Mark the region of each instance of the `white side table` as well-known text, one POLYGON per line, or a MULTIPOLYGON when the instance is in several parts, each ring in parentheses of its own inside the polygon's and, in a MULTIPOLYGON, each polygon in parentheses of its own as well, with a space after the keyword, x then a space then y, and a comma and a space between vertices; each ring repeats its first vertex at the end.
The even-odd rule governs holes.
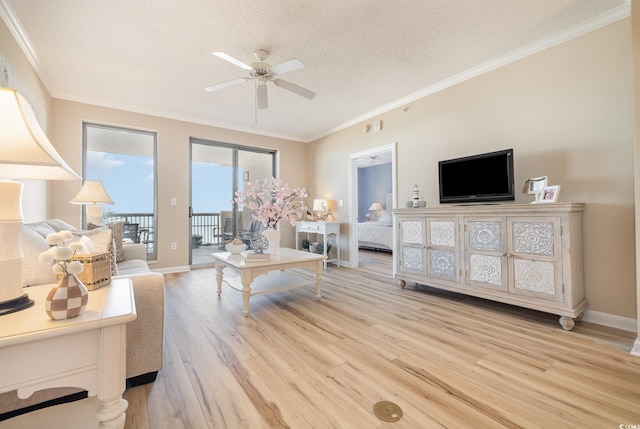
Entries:
POLYGON ((35 302, 34 307, 0 317, 0 393, 17 390, 19 398, 27 398, 35 391, 47 388, 68 386, 86 389, 89 396, 96 396, 103 403, 96 416, 101 428, 123 429, 128 402, 121 397, 125 389, 126 367, 126 323, 136 319, 136 312, 132 286, 130 279, 114 279, 109 285, 89 293, 89 302, 84 313, 75 318, 55 322, 48 318, 44 306, 47 294, 54 285, 28 287, 28 294, 35 302))
POLYGON ((326 242, 327 244, 328 235, 335 234, 336 258, 330 259, 325 259, 324 264, 325 270, 328 262, 334 262, 339 268, 340 264, 340 222, 307 222, 304 221, 296 223, 296 249, 298 249, 300 241, 299 240, 299 233, 307 233, 307 237, 312 233, 323 235, 323 255, 328 258, 326 242))

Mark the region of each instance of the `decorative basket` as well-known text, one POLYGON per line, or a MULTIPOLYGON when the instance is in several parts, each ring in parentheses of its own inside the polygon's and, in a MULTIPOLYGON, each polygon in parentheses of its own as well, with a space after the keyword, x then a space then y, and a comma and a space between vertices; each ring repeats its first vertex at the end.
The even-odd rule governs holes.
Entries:
MULTIPOLYGON (((111 266, 110 262, 111 252, 106 252, 104 253, 98 253, 87 255, 75 255, 72 259, 82 263, 84 267, 83 271, 75 276, 84 284, 89 291, 95 290, 107 285, 111 282, 111 266)), ((57 274, 57 281, 59 281, 63 274, 57 274)))

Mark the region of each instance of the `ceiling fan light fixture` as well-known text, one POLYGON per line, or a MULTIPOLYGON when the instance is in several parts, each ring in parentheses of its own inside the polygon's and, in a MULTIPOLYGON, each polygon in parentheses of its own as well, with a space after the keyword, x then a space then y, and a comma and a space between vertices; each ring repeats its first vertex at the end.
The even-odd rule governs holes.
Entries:
POLYGON ((256 105, 258 109, 266 109, 268 106, 267 89, 267 82, 270 81, 288 91, 308 99, 313 99, 316 95, 314 92, 287 81, 275 78, 279 75, 304 68, 304 64, 299 60, 294 58, 280 63, 273 66, 265 62, 269 55, 269 52, 263 49, 259 49, 253 52, 259 62, 249 65, 223 52, 215 51, 213 55, 248 71, 249 71, 249 77, 240 78, 218 84, 205 88, 207 92, 213 92, 226 87, 251 80, 255 80, 256 96, 256 105))
POLYGON ((268 104, 267 87, 266 82, 257 81, 256 92, 256 104, 258 109, 268 109, 268 104))
POLYGON ((253 52, 258 61, 263 63, 269 56, 269 52, 263 49, 259 49, 253 52))

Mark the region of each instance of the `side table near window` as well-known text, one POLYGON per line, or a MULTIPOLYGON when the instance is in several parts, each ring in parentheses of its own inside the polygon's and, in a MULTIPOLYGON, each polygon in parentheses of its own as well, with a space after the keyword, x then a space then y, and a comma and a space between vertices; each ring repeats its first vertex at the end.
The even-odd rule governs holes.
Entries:
POLYGON ((326 258, 324 262, 324 268, 325 270, 328 262, 334 262, 339 268, 340 264, 340 222, 307 222, 303 221, 296 224, 296 249, 298 249, 300 245, 299 233, 306 233, 308 239, 310 234, 323 235, 323 253, 326 258), (328 236, 332 234, 336 235, 334 244, 336 251, 336 258, 328 259, 326 242, 327 244, 328 236))
POLYGON ((123 428, 128 402, 121 397, 125 389, 126 367, 126 324, 136 319, 136 312, 131 281, 127 279, 114 279, 109 285, 91 292, 87 309, 79 316, 71 319, 56 321, 49 320, 44 308, 46 296, 53 285, 29 287, 29 296, 35 301, 35 305, 29 309, 2 316, 0 323, 0 393, 17 390, 19 397, 26 398, 37 390, 55 387, 77 387, 88 390, 88 396, 95 396, 103 403, 96 416, 101 428, 123 428))

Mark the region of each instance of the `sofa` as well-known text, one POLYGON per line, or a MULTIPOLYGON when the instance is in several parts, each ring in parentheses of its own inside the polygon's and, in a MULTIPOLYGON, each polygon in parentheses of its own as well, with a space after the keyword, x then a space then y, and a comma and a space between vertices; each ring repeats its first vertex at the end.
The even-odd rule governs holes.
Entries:
MULTIPOLYGON (((164 278, 162 274, 151 272, 146 260, 146 245, 141 243, 125 243, 121 244, 123 258, 112 267, 112 278, 126 277, 132 281, 137 314, 137 319, 127 325, 127 350, 126 363, 127 387, 154 382, 158 371, 162 368, 164 325, 164 278)), ((50 220, 44 222, 25 224, 22 230, 23 265, 22 270, 23 287, 56 283, 55 275, 47 264, 38 261, 38 255, 49 247, 45 240, 46 235, 52 231, 71 230, 77 238, 86 235, 94 237, 95 251, 103 251, 97 247, 103 245, 106 237, 109 249, 115 249, 111 232, 106 233, 77 230, 70 225, 60 220, 50 220)), ((19 400, 15 391, 0 394, 0 421, 45 406, 52 405, 86 397, 86 392, 76 388, 55 388, 38 391, 28 398, 19 400)))

